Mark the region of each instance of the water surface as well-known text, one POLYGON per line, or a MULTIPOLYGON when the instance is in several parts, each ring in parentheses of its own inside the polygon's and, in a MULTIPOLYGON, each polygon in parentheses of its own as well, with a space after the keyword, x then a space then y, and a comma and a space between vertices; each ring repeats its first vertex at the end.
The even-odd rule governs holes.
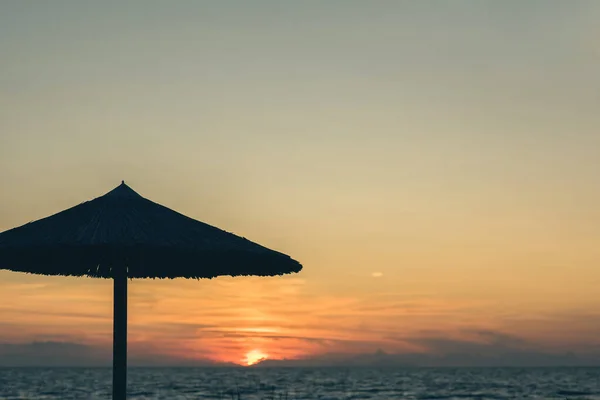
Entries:
MULTIPOLYGON (((210 399, 283 400, 359 400, 390 400, 394 399, 447 400, 557 399, 588 399, 600 400, 600 368, 484 368, 478 369, 456 368, 405 368, 401 369, 339 368, 282 368, 278 369, 220 368, 130 368, 128 379, 128 400, 168 399, 173 400, 210 399)), ((33 400, 111 399, 111 369, 105 368, 0 368, 0 400, 28 399, 33 400)))

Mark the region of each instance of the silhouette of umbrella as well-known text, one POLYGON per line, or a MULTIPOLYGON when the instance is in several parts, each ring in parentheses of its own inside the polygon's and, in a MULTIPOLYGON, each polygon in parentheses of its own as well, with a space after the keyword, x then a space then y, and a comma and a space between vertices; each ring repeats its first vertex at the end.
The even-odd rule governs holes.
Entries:
POLYGON ((286 255, 266 248, 243 238, 190 218, 142 197, 123 182, 119 186, 105 195, 40 220, 0 233, 0 269, 47 275, 82 276, 114 279, 113 370, 113 400, 123 400, 126 396, 127 337, 127 278, 211 278, 224 275, 237 276, 271 276, 299 272, 302 268, 301 264, 286 255))

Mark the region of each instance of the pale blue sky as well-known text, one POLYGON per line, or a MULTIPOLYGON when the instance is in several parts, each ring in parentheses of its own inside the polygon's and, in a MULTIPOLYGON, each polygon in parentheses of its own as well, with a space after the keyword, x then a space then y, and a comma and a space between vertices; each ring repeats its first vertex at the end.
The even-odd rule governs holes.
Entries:
POLYGON ((374 176, 392 177, 381 170, 415 168, 433 180, 440 171, 423 171, 444 156, 475 165, 467 175, 497 174, 494 159, 513 180, 527 171, 542 179, 553 168, 560 174, 593 176, 594 160, 590 151, 597 143, 599 96, 599 4, 594 1, 421 1, 334 1, 320 2, 234 1, 25 2, 3 2, 0 19, 1 83, 3 158, 18 175, 28 172, 23 162, 28 154, 41 158, 39 165, 69 168, 82 160, 103 165, 109 155, 116 169, 153 162, 166 151, 183 151, 181 163, 200 172, 207 167, 224 173, 235 165, 253 165, 258 180, 265 173, 297 179, 338 181, 329 160, 363 172, 365 182, 374 176), (88 145, 73 154, 72 148, 81 143, 88 145), (429 166, 417 163, 415 151, 429 166), (187 157, 195 158, 193 167, 185 162, 187 157))

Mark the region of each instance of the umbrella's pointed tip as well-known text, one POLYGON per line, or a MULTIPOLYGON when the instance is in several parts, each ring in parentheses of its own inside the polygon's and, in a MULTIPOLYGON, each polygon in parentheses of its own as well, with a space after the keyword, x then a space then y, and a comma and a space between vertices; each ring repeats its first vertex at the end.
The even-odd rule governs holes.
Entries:
POLYGON ((122 180, 120 185, 105 195, 109 195, 113 197, 141 197, 140 195, 128 186, 126 185, 124 180, 122 180))

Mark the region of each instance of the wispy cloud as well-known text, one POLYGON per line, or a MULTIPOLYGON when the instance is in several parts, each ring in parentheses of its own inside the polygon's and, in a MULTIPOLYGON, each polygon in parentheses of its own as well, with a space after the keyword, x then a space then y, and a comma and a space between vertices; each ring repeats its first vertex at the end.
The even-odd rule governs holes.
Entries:
MULTIPOLYGON (((564 347, 578 348, 578 340, 585 337, 591 345, 600 324, 600 319, 593 315, 550 314, 543 319, 510 319, 512 314, 496 314, 492 301, 447 298, 429 293, 407 293, 390 291, 344 294, 318 291, 308 280, 291 277, 269 279, 251 278, 221 278, 210 280, 132 281, 129 292, 129 336, 131 344, 160 348, 161 352, 183 357, 193 355, 198 357, 238 362, 248 351, 259 349, 273 358, 291 358, 330 352, 366 352, 381 348, 392 351, 442 350, 445 339, 472 345, 487 341, 496 345, 508 343, 509 338, 522 337, 524 348, 531 343, 562 343, 564 347), (567 320, 576 329, 569 332, 559 327, 567 320), (507 327, 506 336, 498 336, 507 327), (555 332, 566 332, 562 336, 555 332)), ((55 281, 45 285, 4 284, 3 288, 12 294, 0 307, 0 318, 7 328, 1 336, 2 340, 53 340, 68 332, 64 339, 90 344, 110 343, 112 330, 112 289, 109 281, 79 280, 67 285, 60 285, 55 281)))

